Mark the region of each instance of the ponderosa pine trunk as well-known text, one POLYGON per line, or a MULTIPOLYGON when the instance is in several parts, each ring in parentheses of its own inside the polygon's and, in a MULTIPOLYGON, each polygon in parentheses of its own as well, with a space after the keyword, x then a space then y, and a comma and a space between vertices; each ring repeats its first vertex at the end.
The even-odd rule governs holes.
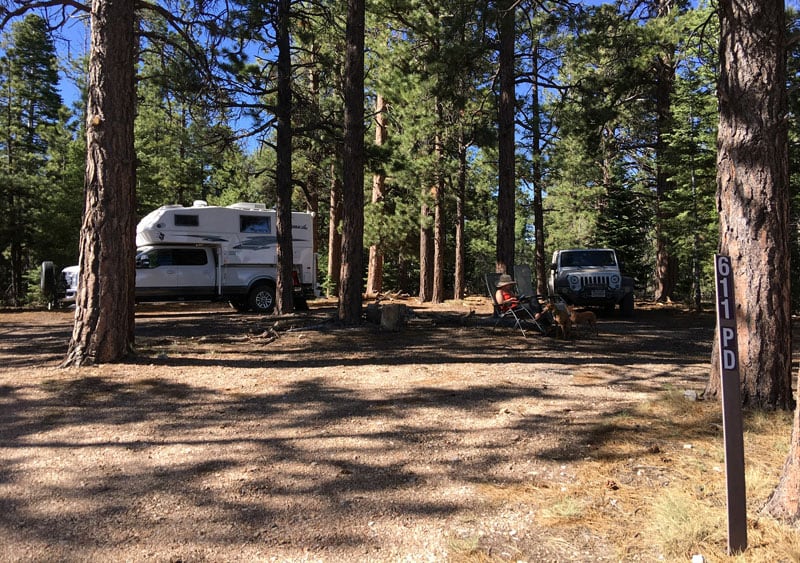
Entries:
MULTIPOLYGON (((763 510, 778 519, 796 524, 800 521, 800 402, 795 411, 789 453, 779 482, 763 510)), ((750 1, 760 8, 757 12, 760 16, 758 27, 752 28, 749 21, 741 21, 740 25, 748 25, 747 29, 754 29, 762 32, 767 40, 774 59, 773 65, 782 70, 784 39, 783 35, 784 25, 784 1, 772 0, 763 4, 750 1)), ((769 132, 778 131, 774 138, 767 137, 763 142, 776 151, 775 159, 785 163, 787 149, 784 114, 787 106, 779 105, 772 109, 775 115, 770 114, 771 119, 782 120, 777 123, 770 122, 773 128, 769 132)), ((788 255, 779 257, 787 263, 773 274, 782 276, 774 281, 782 289, 777 297, 783 300, 784 307, 789 308, 790 298, 788 251, 781 246, 780 251, 788 255)), ((776 373, 779 388, 767 396, 775 396, 776 407, 782 408, 792 400, 790 375, 788 382, 783 376, 783 371, 776 373)), ((774 328, 785 332, 780 333, 778 352, 789 355, 784 360, 786 364, 791 364, 791 340, 788 334, 791 317, 779 319, 783 324, 774 328)), ((775 76, 761 75, 761 82, 779 91, 773 94, 778 104, 785 104, 784 75, 779 70, 775 76)), ((725 16, 738 23, 744 16, 739 14, 731 0, 725 0, 719 4, 725 16)), ((784 197, 775 202, 768 211, 777 214, 788 223, 788 199, 784 197)), ((780 304, 773 298, 767 302, 774 308, 780 304)), ((782 363, 772 369, 783 369, 782 363)), ((788 231, 784 238, 788 242, 788 231)), ((786 169, 780 168, 781 175, 786 169)))
POLYGON ((94 0, 92 4, 88 82, 87 119, 87 157, 85 177, 85 208, 80 239, 80 278, 76 300, 75 323, 64 366, 76 366, 119 361, 131 352, 134 344, 135 306, 134 296, 135 288, 135 160, 134 141, 135 91, 135 25, 133 0, 94 0))
POLYGON ((428 302, 431 300, 433 291, 433 273, 434 253, 433 230, 431 223, 431 211, 427 201, 428 195, 427 190, 422 194, 423 200, 420 212, 420 237, 419 278, 419 302, 428 302))
MULTIPOLYGON (((369 252, 368 265, 367 288, 366 292, 368 296, 377 296, 382 290, 384 256, 380 242, 370 245, 369 252)), ((376 98, 375 135, 375 147, 381 147, 386 143, 388 132, 386 114, 386 104, 382 95, 378 94, 376 98)), ((382 170, 373 174, 372 203, 376 205, 382 205, 384 195, 385 175, 382 170)), ((383 212, 381 208, 378 212, 383 212)))
POLYGON ((540 117, 541 108, 539 98, 539 46, 535 44, 531 53, 532 63, 535 70, 531 77, 533 81, 531 92, 531 113, 533 118, 529 133, 531 137, 532 175, 534 197, 533 199, 535 260, 534 269, 536 280, 536 294, 541 295, 547 295, 548 291, 547 284, 549 269, 549 264, 545 255, 544 215, 543 206, 543 170, 541 122, 540 117))
MULTIPOLYGON (((445 289, 445 282, 444 278, 446 245, 445 216, 445 181, 442 169, 444 157, 444 147, 441 132, 437 132, 434 143, 437 162, 436 183, 433 189, 434 211, 434 225, 433 229, 434 241, 433 270, 433 292, 431 296, 431 303, 443 303, 445 299, 444 293, 445 289)), ((437 123, 442 124, 441 103, 437 102, 437 123)))
MULTIPOLYGON (((720 219, 720 253, 729 256, 733 270, 742 396, 744 406, 769 409, 790 409, 793 404, 791 385, 791 337, 789 249, 789 201, 787 144, 784 3, 779 0, 720 0, 719 5, 721 38, 720 47, 719 112, 717 171, 717 202, 720 219)), ((720 368, 715 337, 711 374, 707 388, 708 395, 717 396, 720 389, 720 368)))
POLYGON ((454 300, 463 299, 466 294, 466 246, 465 227, 467 179, 467 147, 463 127, 459 133, 458 160, 459 166, 458 170, 456 191, 455 252, 454 300))
POLYGON ((365 0, 348 0, 344 74, 344 104, 343 193, 342 261, 338 313, 339 320, 347 324, 358 324, 361 320, 362 299, 364 203, 364 53, 365 31, 365 0))
POLYGON ((497 2, 499 35, 499 81, 500 87, 498 107, 498 181, 496 255, 496 272, 501 273, 509 273, 513 271, 515 255, 515 201, 516 191, 515 168, 515 69, 514 61, 515 49, 515 10, 516 2, 512 0, 502 0, 497 2))
POLYGON ((342 246, 341 224, 342 216, 342 185, 335 164, 331 164, 330 169, 331 178, 330 185, 329 214, 328 243, 328 274, 326 294, 329 297, 339 297, 339 291, 342 260, 341 256, 342 246))
POLYGON ((292 275, 293 263, 292 220, 292 124, 291 60, 289 26, 290 0, 279 0, 276 29, 278 53, 277 76, 277 101, 276 116, 277 120, 276 141, 276 185, 277 189, 276 208, 277 261, 278 273, 276 287, 276 313, 281 314, 293 312, 293 279, 292 275))
POLYGON ((779 484, 773 492, 764 508, 765 512, 780 520, 791 522, 797 525, 800 521, 800 403, 795 411, 789 455, 784 465, 779 484))
MULTIPOLYGON (((667 165, 667 156, 668 144, 665 138, 673 132, 672 108, 671 104, 673 96, 675 73, 674 46, 666 43, 654 63, 655 71, 656 135, 655 150, 655 242, 656 246, 655 283, 655 301, 672 302, 676 283, 676 260, 672 255, 664 227, 669 218, 665 208, 666 201, 674 187, 667 165)), ((657 4, 658 17, 666 18, 674 7, 674 0, 660 0, 657 4)))

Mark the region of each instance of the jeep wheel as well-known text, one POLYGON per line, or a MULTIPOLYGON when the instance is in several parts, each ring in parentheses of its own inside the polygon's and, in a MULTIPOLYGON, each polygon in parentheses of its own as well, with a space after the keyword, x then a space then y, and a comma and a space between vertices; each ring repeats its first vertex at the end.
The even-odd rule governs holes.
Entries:
POLYGON ((625 295, 620 303, 620 312, 623 317, 629 317, 633 316, 634 310, 634 295, 631 293, 625 295))
POLYGON ((270 314, 273 312, 275 304, 275 289, 271 286, 265 284, 261 284, 254 287, 250 292, 248 301, 251 309, 260 314, 270 314))

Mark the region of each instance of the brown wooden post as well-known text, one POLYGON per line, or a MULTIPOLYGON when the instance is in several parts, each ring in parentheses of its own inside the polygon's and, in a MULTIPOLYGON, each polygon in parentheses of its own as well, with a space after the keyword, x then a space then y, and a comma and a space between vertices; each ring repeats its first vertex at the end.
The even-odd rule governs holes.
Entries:
POLYGON ((739 360, 736 317, 737 311, 734 292, 733 273, 729 256, 715 255, 715 275, 717 298, 717 327, 719 350, 724 443, 727 489, 728 529, 728 554, 742 553, 747 547, 747 531, 743 433, 739 368, 739 360))

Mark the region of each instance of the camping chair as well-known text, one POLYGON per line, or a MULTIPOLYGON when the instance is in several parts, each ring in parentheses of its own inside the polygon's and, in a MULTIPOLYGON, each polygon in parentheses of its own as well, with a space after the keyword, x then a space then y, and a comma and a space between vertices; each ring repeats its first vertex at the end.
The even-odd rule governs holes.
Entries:
POLYGON ((530 266, 526 264, 514 265, 513 277, 517 284, 518 291, 521 296, 535 296, 536 294, 532 284, 532 274, 530 266))
MULTIPOLYGON (((529 301, 538 305, 532 312, 542 312, 543 304, 549 300, 547 295, 537 294, 533 286, 531 267, 526 264, 514 265, 514 278, 521 301, 524 302, 529 301)), ((540 317, 538 323, 542 328, 542 332, 546 334, 554 328, 552 316, 550 313, 546 313, 545 317, 540 317)), ((532 308, 528 307, 529 311, 532 308)))
POLYGON ((496 285, 500 275, 496 273, 487 273, 485 279, 487 290, 493 303, 494 317, 496 318, 495 327, 504 319, 514 319, 514 328, 519 329, 524 337, 527 337, 523 324, 529 322, 535 326, 542 334, 546 334, 546 330, 535 318, 531 311, 525 307, 510 308, 504 311, 496 301, 495 293, 497 289, 496 285))

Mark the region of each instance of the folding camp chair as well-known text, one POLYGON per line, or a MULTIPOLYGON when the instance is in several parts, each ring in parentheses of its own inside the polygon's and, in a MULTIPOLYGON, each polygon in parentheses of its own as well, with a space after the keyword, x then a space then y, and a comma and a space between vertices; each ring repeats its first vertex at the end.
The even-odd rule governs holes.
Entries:
MULTIPOLYGON (((542 312, 543 306, 549 299, 546 295, 537 294, 533 286, 531 267, 526 264, 514 265, 514 278, 520 299, 524 302, 528 302, 537 306, 527 306, 527 309, 533 313, 538 313, 542 312)), ((551 313, 545 313, 545 317, 540 317, 538 323, 541 328, 543 333, 547 334, 553 327, 553 321, 551 313)))
POLYGON ((521 296, 535 296, 536 293, 533 287, 532 278, 532 274, 530 266, 526 264, 520 264, 514 266, 513 276, 515 281, 517 284, 518 291, 521 296))
POLYGON ((485 274, 486 287, 493 304, 495 323, 495 328, 499 323, 505 319, 513 319, 515 328, 519 329, 524 337, 527 337, 523 323, 532 323, 542 334, 546 334, 546 330, 535 318, 532 312, 526 307, 522 306, 503 310, 497 301, 495 295, 497 288, 497 282, 502 274, 492 273, 485 274))

